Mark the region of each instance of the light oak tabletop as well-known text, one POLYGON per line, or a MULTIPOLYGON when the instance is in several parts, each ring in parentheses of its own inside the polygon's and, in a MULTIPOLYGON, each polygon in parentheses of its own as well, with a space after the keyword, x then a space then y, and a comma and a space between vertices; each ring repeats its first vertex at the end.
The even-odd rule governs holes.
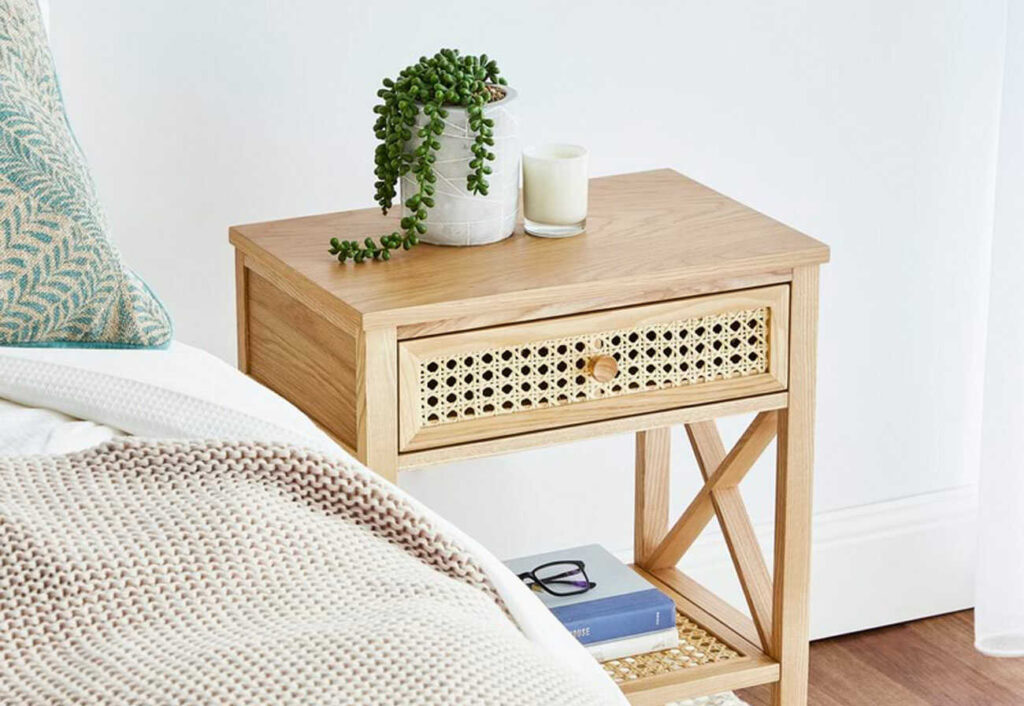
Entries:
POLYGON ((564 239, 543 239, 524 234, 521 223, 513 237, 487 246, 452 248, 422 244, 408 252, 396 251, 389 262, 339 263, 327 253, 329 238, 361 240, 397 229, 398 208, 386 217, 374 208, 236 226, 230 229, 230 241, 241 251, 302 289, 316 288, 336 299, 347 315, 367 326, 406 325, 459 315, 471 317, 511 304, 529 303, 541 315, 565 312, 564 303, 557 311, 544 309, 546 303, 578 299, 581 310, 601 306, 602 291, 623 301, 650 301, 700 291, 699 283, 736 277, 741 287, 749 274, 786 272, 794 267, 827 262, 828 246, 669 169, 664 169, 592 179, 586 234, 564 239))

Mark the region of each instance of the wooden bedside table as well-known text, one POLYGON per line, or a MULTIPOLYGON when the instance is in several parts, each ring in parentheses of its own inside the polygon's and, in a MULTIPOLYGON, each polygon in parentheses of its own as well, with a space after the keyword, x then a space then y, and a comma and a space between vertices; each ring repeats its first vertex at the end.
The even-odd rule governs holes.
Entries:
POLYGON ((239 368, 296 404, 366 465, 392 481, 402 469, 615 433, 636 431, 634 568, 674 598, 680 611, 707 633, 686 659, 672 664, 640 661, 615 667, 631 703, 657 705, 681 698, 773 682, 775 704, 804 704, 808 665, 808 599, 818 266, 829 258, 828 247, 668 169, 595 179, 591 184, 587 234, 557 241, 518 234, 497 244, 472 248, 419 247, 388 262, 341 265, 326 252, 329 238, 360 239, 397 229, 397 220, 370 209, 233 227, 229 237, 236 251, 239 368), (673 567, 715 514, 719 519, 750 609, 752 621, 673 567), (770 577, 737 486, 749 468, 774 437, 778 437, 774 580, 770 577), (684 423, 706 484, 679 519, 669 524, 669 426, 684 423), (713 419, 752 411, 756 416, 734 449, 726 452, 713 419))

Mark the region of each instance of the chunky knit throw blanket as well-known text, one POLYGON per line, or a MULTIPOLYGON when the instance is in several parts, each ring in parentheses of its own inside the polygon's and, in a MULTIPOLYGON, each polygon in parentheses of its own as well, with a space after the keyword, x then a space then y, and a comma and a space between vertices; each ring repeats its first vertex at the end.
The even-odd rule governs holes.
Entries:
POLYGON ((352 466, 292 446, 249 443, 118 440, 75 455, 0 458, 0 703, 579 704, 606 703, 600 691, 527 640, 508 617, 500 598, 472 556, 446 537, 388 485, 352 466))

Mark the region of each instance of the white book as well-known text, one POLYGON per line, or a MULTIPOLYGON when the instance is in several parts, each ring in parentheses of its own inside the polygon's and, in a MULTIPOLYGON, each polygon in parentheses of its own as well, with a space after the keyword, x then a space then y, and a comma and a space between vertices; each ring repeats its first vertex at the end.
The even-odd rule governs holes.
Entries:
POLYGON ((676 648, 679 643, 678 633, 675 627, 651 632, 634 636, 585 645, 587 649, 596 660, 600 662, 657 651, 676 648))

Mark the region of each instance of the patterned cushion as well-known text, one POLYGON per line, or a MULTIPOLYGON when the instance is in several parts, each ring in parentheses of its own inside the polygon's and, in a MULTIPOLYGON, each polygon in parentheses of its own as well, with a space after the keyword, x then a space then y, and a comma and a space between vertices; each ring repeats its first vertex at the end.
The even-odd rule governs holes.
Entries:
POLYGON ((172 330, 167 311, 143 282, 122 264, 118 253, 108 238, 108 228, 87 164, 69 126, 36 0, 0 0, 0 345, 107 347, 163 347, 171 340, 172 330))

